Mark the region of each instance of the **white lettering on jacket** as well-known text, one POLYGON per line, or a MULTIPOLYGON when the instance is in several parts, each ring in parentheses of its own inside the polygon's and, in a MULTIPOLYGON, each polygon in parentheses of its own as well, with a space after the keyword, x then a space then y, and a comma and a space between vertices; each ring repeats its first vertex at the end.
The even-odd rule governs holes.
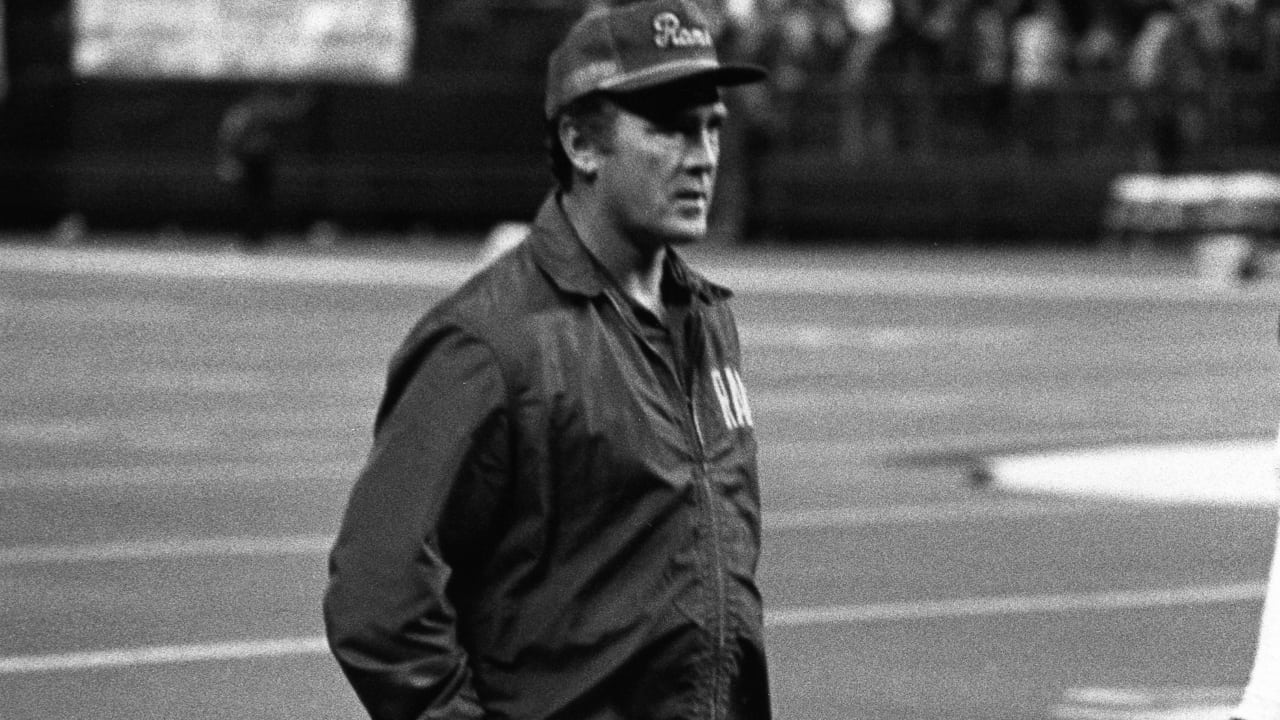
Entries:
POLYGON ((744 385, 739 374, 734 368, 725 367, 721 369, 712 369, 710 375, 713 389, 716 395, 727 427, 732 430, 753 427, 754 425, 751 411, 744 385))
POLYGON ((679 48, 690 47, 709 47, 713 44, 710 35, 705 29, 696 27, 684 27, 678 16, 670 12, 664 12, 655 16, 653 20, 653 27, 655 31, 654 40, 656 46, 660 48, 675 47, 679 48))

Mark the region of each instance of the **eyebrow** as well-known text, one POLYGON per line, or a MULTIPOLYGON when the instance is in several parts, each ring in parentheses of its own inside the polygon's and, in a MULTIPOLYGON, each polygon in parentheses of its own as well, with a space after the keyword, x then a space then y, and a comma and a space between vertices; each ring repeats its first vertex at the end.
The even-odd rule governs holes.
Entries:
POLYGON ((646 108, 644 112, 634 113, 642 118, 658 126, 665 127, 684 128, 691 125, 700 127, 704 125, 712 127, 718 127, 723 124, 728 116, 728 109, 722 101, 716 101, 704 114, 703 110, 707 105, 701 105, 673 108, 646 108))

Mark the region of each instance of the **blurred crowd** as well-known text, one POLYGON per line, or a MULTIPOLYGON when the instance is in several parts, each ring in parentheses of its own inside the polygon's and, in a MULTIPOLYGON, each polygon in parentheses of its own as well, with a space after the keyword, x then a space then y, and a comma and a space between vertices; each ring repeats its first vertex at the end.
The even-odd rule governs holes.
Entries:
POLYGON ((1280 3, 1273 0, 944 0, 721 0, 716 9, 724 21, 723 31, 735 54, 756 59, 775 70, 775 81, 785 89, 800 88, 815 78, 855 83, 875 74, 923 73, 934 76, 959 76, 990 84, 1008 83, 1017 88, 1049 87, 1076 80, 1120 80, 1143 86, 1164 81, 1166 76, 1193 71, 1205 74, 1220 72, 1266 75, 1274 79, 1280 74, 1280 3))
MULTIPOLYGON (((741 90, 734 113, 753 141, 791 152, 827 154, 858 162, 915 155, 926 159, 1012 151, 1021 157, 1138 154, 1142 168, 1176 173, 1192 156, 1224 158, 1221 149, 1280 144, 1280 14, 1280 0, 698 0, 713 20, 721 54, 768 67, 771 83, 741 90)), ((420 51, 433 54, 417 65, 465 70, 487 62, 490 72, 512 67, 540 68, 561 25, 594 5, 624 4, 629 0, 440 0, 422 17, 420 51), (501 45, 480 52, 464 50, 505 24, 520 29, 504 36, 501 45)))
MULTIPOLYGON (((869 76, 908 73, 970 77, 982 83, 1009 83, 1017 87, 1043 87, 1075 80, 1122 80, 1145 86, 1160 81, 1163 74, 1184 71, 1174 66, 1193 65, 1202 73, 1225 72, 1280 77, 1280 0, 698 0, 716 21, 722 48, 741 59, 752 59, 774 70, 774 81, 784 90, 798 89, 815 80, 859 81, 869 76)), ((577 12, 599 5, 625 4, 628 0, 540 0, 536 4, 577 12)), ((473 7, 506 0, 454 0, 473 7)))
MULTIPOLYGON (((920 114, 900 107, 914 93, 965 95, 964 107, 951 109, 972 116, 983 134, 1001 143, 1008 138, 1035 152, 1062 140, 1057 121, 1072 98, 1083 101, 1104 97, 1112 125, 1142 125, 1159 167, 1168 170, 1205 120, 1197 108, 1204 90, 1227 79, 1269 92, 1280 86, 1280 2, 1273 0, 839 0, 725 0, 718 6, 728 52, 771 68, 775 94, 770 109, 788 115, 786 99, 801 97, 809 90, 842 96, 840 148, 858 156, 883 146, 911 142, 911 118, 920 114)), ((804 121, 793 112, 783 122, 804 121)))

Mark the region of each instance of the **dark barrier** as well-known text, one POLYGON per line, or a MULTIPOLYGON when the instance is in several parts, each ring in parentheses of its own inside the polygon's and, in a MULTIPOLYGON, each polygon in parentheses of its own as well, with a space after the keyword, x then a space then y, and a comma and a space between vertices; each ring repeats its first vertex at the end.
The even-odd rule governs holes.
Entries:
POLYGON ((759 163, 755 212, 782 237, 1095 240, 1101 236, 1110 184, 1122 172, 1215 173, 1242 170, 1280 171, 1280 91, 1271 80, 1237 78, 1173 95, 1136 92, 1116 85, 1081 83, 1036 96, 1009 94, 992 98, 991 91, 958 80, 921 83, 878 82, 859 89, 844 89, 828 84, 775 101, 781 131, 774 137, 766 160, 759 163))
MULTIPOLYGON (((308 88, 308 111, 286 127, 280 146, 280 221, 292 228, 323 218, 353 224, 395 226, 424 222, 484 224, 494 218, 524 215, 549 186, 541 152, 540 87, 508 78, 471 78, 464 82, 443 78, 404 86, 324 85, 308 88)), ((224 112, 252 89, 239 83, 91 81, 43 87, 15 97, 4 109, 6 122, 0 135, 0 178, 8 188, 28 188, 25 199, 4 192, 0 208, 9 224, 45 220, 51 212, 79 212, 93 225, 144 227, 175 223, 199 227, 222 226, 233 203, 232 191, 217 178, 217 132, 224 112)))
MULTIPOLYGON (((753 131, 745 167, 752 181, 725 183, 745 193, 749 224, 759 236, 776 239, 937 238, 1090 240, 1099 237, 1108 183, 1119 173, 1156 168, 1159 159, 1151 122, 1158 100, 1109 87, 1076 86, 1028 104, 1012 97, 1005 117, 994 117, 981 89, 941 80, 928 85, 884 83, 854 91, 827 86, 775 99, 776 123, 753 131)), ((484 228, 496 221, 529 217, 552 182, 542 151, 541 79, 497 74, 429 77, 395 87, 331 84, 309 87, 310 109, 290 126, 281 146, 279 228, 295 231, 321 219, 352 226, 400 231, 416 226, 484 228)), ((146 228, 175 224, 198 229, 231 227, 235 197, 216 175, 216 134, 223 112, 251 89, 241 83, 80 81, 15 88, 0 116, 0 223, 45 225, 70 212, 81 213, 92 226, 146 228)), ((1268 169, 1280 165, 1276 92, 1256 83, 1226 83, 1176 99, 1181 111, 1176 161, 1183 169, 1268 169)))

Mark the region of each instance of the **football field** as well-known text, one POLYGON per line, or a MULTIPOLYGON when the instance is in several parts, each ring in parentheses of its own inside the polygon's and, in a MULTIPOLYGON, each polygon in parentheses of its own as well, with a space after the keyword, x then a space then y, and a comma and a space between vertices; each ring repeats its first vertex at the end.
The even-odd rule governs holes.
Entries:
MULTIPOLYGON (((765 547, 761 565, 775 715, 782 720, 1222 720, 1247 679, 1277 514, 1270 503, 1171 502, 1108 494, 1034 492, 983 481, 994 458, 1081 448, 1267 441, 1280 415, 1276 360, 1280 283, 1238 289, 1206 286, 1175 272, 1130 268, 1123 259, 1037 253, 921 253, 698 249, 692 264, 733 289, 746 360, 744 374, 761 446, 765 547)), ((477 267, 468 250, 397 247, 391 252, 279 247, 251 257, 211 246, 155 248, 101 244, 73 248, 14 243, 0 247, 0 713, 2 720, 354 720, 364 715, 324 645, 320 613, 326 552, 368 443, 386 361, 413 320, 477 267)))

